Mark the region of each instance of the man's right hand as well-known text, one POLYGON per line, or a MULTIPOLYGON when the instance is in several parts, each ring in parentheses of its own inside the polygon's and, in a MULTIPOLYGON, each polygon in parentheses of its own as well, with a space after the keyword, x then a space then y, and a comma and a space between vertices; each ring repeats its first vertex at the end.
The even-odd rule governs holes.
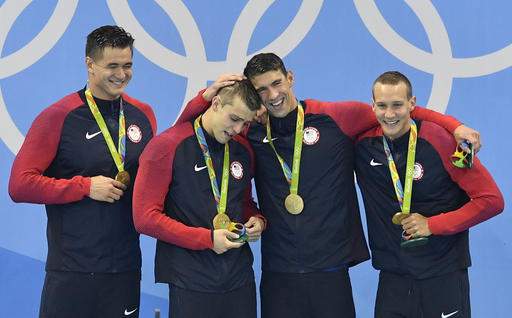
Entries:
POLYGON ((202 95, 205 100, 209 102, 212 101, 213 97, 216 96, 219 90, 224 87, 232 85, 237 81, 240 81, 244 79, 244 76, 241 74, 222 74, 217 78, 215 82, 214 82, 204 91, 202 95))
POLYGON ((229 231, 225 229, 219 229, 213 231, 213 246, 212 250, 218 254, 222 254, 230 249, 237 248, 241 247, 244 243, 243 241, 239 243, 230 241, 230 239, 238 239, 239 235, 235 233, 229 231))
POLYGON ((94 200, 107 202, 112 203, 120 199, 123 194, 123 190, 126 190, 126 186, 122 183, 111 178, 103 176, 94 176, 96 177, 91 177, 91 181, 89 197, 94 200))

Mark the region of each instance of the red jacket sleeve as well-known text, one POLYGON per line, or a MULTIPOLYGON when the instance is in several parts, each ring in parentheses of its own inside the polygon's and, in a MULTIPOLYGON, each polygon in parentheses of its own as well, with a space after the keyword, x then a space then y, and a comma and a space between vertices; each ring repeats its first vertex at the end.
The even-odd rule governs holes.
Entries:
POLYGON ((175 124, 176 125, 184 122, 188 122, 193 120, 201 114, 205 112, 208 108, 211 103, 205 100, 202 95, 205 90, 204 88, 203 90, 199 91, 197 95, 191 100, 187 104, 185 108, 178 118, 175 124))
POLYGON ((354 101, 340 102, 322 102, 314 100, 306 100, 306 106, 307 104, 306 112, 316 114, 326 114, 332 118, 346 135, 353 139, 358 135, 370 129, 371 128, 379 125, 374 113, 370 105, 363 103, 354 101))
MULTIPOLYGON (((314 100, 307 100, 306 103, 309 107, 305 110, 309 113, 324 113, 330 116, 338 125, 343 132, 353 139, 370 129, 379 125, 372 108, 369 104, 354 101, 340 102, 322 102, 314 100)), ((461 124, 455 118, 424 108, 416 106, 411 115, 412 118, 434 122, 452 133, 461 124)))
POLYGON ((191 125, 187 123, 174 127, 151 140, 140 157, 138 174, 134 185, 133 204, 133 218, 135 227, 138 232, 154 237, 162 241, 193 250, 201 250, 213 247, 213 243, 210 229, 199 227, 191 227, 167 216, 164 212, 164 204, 169 188, 172 184, 172 168, 176 148, 184 138, 192 132, 191 125), (183 129, 186 125, 187 129, 183 129))
POLYGON ((46 109, 36 118, 28 132, 22 146, 15 159, 12 168, 9 183, 9 194, 13 201, 46 204, 62 204, 79 201, 90 193, 90 177, 76 176, 70 179, 57 179, 42 175, 50 165, 55 157, 58 149, 63 123, 70 110, 82 104, 78 94, 72 94, 46 109))
POLYGON ((427 109, 422 107, 416 106, 410 116, 414 119, 429 121, 434 123, 444 128, 452 134, 453 134, 456 128, 462 124, 451 116, 442 114, 438 112, 427 109))
POLYGON ((434 147, 441 157, 444 167, 454 182, 458 184, 460 188, 464 190, 470 198, 470 201, 457 210, 446 212, 429 218, 428 223, 430 231, 434 234, 441 235, 450 235, 463 231, 500 213, 504 208, 504 202, 503 197, 495 182, 487 170, 475 156, 474 161, 474 166, 470 169, 461 169, 456 167, 451 163, 450 158, 456 146, 454 139, 446 131, 432 123, 423 121, 421 131, 429 131, 428 135, 425 135, 420 132, 420 136, 425 139, 434 147))

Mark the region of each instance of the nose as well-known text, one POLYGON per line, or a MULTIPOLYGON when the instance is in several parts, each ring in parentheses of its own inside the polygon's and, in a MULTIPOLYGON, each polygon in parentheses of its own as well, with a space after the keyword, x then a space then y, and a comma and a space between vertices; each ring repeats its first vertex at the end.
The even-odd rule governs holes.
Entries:
POLYGON ((276 91, 278 90, 272 87, 269 87, 269 99, 272 100, 278 97, 279 93, 280 92, 276 91))
POLYGON ((242 131, 244 127, 244 123, 242 122, 240 123, 236 123, 233 128, 233 129, 236 134, 240 134, 242 131))
POLYGON ((392 108, 393 107, 387 107, 385 111, 385 114, 384 114, 386 118, 391 118, 395 117, 395 114, 392 108))
POLYGON ((114 76, 118 79, 120 80, 124 80, 128 75, 128 72, 130 71, 126 71, 122 66, 118 66, 120 67, 115 68, 114 72, 114 76))

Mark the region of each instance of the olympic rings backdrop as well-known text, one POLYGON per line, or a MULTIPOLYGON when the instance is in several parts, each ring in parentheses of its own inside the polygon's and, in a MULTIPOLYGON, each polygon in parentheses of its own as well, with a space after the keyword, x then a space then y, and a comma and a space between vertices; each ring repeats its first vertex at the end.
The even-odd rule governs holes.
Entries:
MULTIPOLYGON (((84 87, 86 78, 84 55, 85 37, 92 29, 105 24, 119 24, 135 36, 134 76, 127 90, 129 94, 151 104, 156 112, 160 132, 174 122, 184 103, 223 72, 240 72, 250 56, 260 52, 275 52, 284 58, 286 66, 295 72, 297 97, 327 100, 353 100, 370 101, 372 80, 385 70, 399 70, 411 78, 418 104, 452 115, 481 132, 484 146, 478 156, 492 173, 508 202, 511 198, 512 156, 508 126, 512 112, 512 34, 512 2, 505 0, 490 1, 478 0, 406 0, 402 1, 368 0, 339 1, 335 0, 209 0, 157 0, 151 1, 101 0, 0 0, 0 317, 36 317, 44 274, 44 262, 46 255, 46 218, 43 205, 13 204, 6 190, 12 162, 32 121, 41 110, 67 94, 84 87)), ((472 229, 470 237, 473 263, 470 272, 473 317, 510 317, 510 289, 512 278, 511 216, 506 209, 503 214, 472 229)), ((165 285, 155 285, 153 276, 154 240, 143 235, 141 242, 143 253, 143 269, 141 318, 153 317, 153 308, 161 308, 163 317, 167 316, 167 289, 165 285)), ((372 317, 378 273, 366 262, 350 270, 358 317, 372 317)), ((251 245, 255 253, 255 271, 259 280, 260 262, 259 243, 251 245)))

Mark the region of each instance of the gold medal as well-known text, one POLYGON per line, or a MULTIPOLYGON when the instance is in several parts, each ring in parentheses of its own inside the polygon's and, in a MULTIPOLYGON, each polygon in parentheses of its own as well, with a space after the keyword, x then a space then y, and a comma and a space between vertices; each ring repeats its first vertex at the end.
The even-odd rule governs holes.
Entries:
POLYGON ((295 194, 290 194, 286 197, 285 202, 285 207, 287 211, 291 214, 292 214, 296 215, 301 213, 304 207, 304 203, 303 200, 299 195, 295 194))
POLYGON ((409 215, 409 213, 398 212, 394 214, 392 218, 392 222, 397 225, 401 225, 402 220, 408 217, 409 215))
POLYGON ((115 177, 115 180, 120 182, 127 186, 127 188, 130 184, 130 174, 126 171, 119 171, 115 177))
POLYGON ((231 222, 228 216, 224 213, 220 213, 216 215, 213 220, 213 225, 215 230, 220 229, 229 229, 231 222))

